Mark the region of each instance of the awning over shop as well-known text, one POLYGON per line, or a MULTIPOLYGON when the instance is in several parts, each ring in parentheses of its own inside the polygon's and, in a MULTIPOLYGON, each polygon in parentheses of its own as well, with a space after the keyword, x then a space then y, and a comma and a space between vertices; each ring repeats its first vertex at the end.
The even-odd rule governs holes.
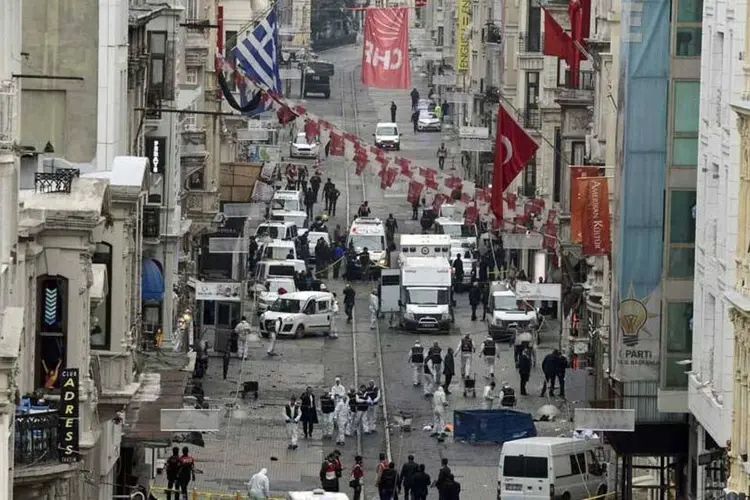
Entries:
POLYGON ((157 262, 152 259, 145 259, 142 265, 142 298, 144 302, 162 302, 164 295, 164 278, 161 268, 157 262))
POLYGON ((144 373, 142 380, 142 385, 127 408, 123 439, 132 441, 163 442, 167 447, 175 433, 161 430, 161 409, 181 409, 183 405, 183 399, 185 388, 191 374, 187 371, 171 370, 162 372, 144 373))
POLYGON ((109 292, 108 287, 107 264, 92 264, 93 282, 90 288, 90 300, 100 302, 104 300, 109 292))

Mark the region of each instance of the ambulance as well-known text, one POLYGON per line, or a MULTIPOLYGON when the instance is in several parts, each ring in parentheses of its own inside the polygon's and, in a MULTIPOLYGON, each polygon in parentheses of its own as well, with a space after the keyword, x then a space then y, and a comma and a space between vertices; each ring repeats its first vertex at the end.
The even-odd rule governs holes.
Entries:
POLYGON ((413 257, 439 257, 445 259, 446 261, 450 260, 451 240, 450 236, 446 235, 430 234, 402 234, 400 237, 399 254, 398 261, 399 267, 402 267, 405 259, 413 257))
POLYGON ((385 226, 381 219, 370 217, 357 217, 351 225, 346 244, 348 248, 351 244, 358 254, 367 249, 374 269, 389 267, 390 261, 386 241, 386 237, 385 226))
POLYGON ((402 329, 410 331, 439 330, 449 332, 453 321, 451 284, 452 280, 452 270, 446 259, 431 257, 407 257, 401 267, 401 283, 399 305, 401 313, 400 325, 402 329))

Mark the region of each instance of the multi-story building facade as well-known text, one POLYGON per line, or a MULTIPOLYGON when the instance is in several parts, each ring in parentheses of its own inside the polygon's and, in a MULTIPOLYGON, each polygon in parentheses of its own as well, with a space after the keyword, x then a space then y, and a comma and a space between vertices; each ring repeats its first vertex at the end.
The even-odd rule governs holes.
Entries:
MULTIPOLYGON (((732 288, 724 292, 730 306, 730 317, 734 331, 734 356, 732 366, 732 420, 730 442, 717 444, 727 446, 727 452, 730 462, 730 474, 728 484, 728 491, 739 494, 750 495, 750 468, 748 464, 748 452, 750 440, 750 430, 747 425, 750 420, 750 254, 750 208, 747 203, 750 198, 750 68, 746 62, 741 65, 742 84, 737 86, 738 95, 732 96, 732 107, 738 116, 737 125, 739 136, 739 182, 733 187, 739 198, 737 217, 737 236, 734 250, 735 280, 732 288)), ((750 37, 748 31, 750 24, 750 9, 745 9, 744 14, 740 8, 735 14, 744 22, 744 28, 734 35, 744 37, 743 53, 748 55, 750 48, 750 37)))
POLYGON ((730 306, 724 294, 735 282, 734 254, 737 244, 739 193, 736 188, 740 180, 740 138, 730 103, 740 97, 743 85, 740 52, 744 45, 745 19, 741 14, 746 2, 733 2, 730 6, 718 1, 706 1, 703 7, 703 22, 700 94, 700 115, 697 159, 692 156, 694 149, 676 151, 692 153, 677 159, 678 164, 684 163, 697 169, 696 194, 695 265, 692 325, 698 334, 692 335, 692 368, 688 376, 688 405, 692 415, 691 460, 691 472, 696 473, 694 499, 713 498, 726 487, 727 467, 725 449, 730 438, 732 409, 732 366, 734 344, 733 331, 729 315, 730 306))
POLYGON ((17 241, 19 164, 18 150, 20 130, 20 81, 12 76, 20 73, 21 31, 22 1, 15 0, 5 3, 0 13, 0 44, 3 48, 0 52, 0 220, 4 221, 0 227, 0 332, 0 350, 3 354, 0 358, 0 409, 0 463, 5 464, 0 471, 0 497, 12 499, 12 479, 14 435, 13 429, 14 409, 14 374, 24 332, 23 302, 16 299, 12 289, 16 270, 16 253, 15 246, 17 241))
MULTIPOLYGON (((642 3, 622 2, 618 95, 618 136, 614 174, 615 186, 612 291, 612 334, 610 338, 610 398, 617 408, 635 409, 636 431, 612 437, 610 441, 625 470, 631 472, 643 456, 653 457, 647 465, 657 465, 663 471, 657 485, 675 489, 678 499, 687 496, 689 471, 688 374, 692 353, 693 277, 694 272, 697 138, 699 125, 699 106, 702 3, 689 0, 677 0, 672 2, 642 3)), ((638 486, 630 479, 623 484, 625 498, 631 498, 638 486)))

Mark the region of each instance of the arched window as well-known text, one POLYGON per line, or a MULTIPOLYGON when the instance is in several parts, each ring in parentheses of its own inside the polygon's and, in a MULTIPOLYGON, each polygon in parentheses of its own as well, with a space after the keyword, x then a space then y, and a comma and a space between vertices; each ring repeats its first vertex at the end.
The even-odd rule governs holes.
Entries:
POLYGON ((111 297, 112 285, 112 247, 109 243, 97 242, 92 259, 92 263, 105 265, 107 270, 107 288, 108 292, 101 302, 91 302, 90 319, 90 347, 96 349, 109 349, 111 334, 111 305, 112 301, 111 297))
POLYGON ((35 369, 35 387, 50 390, 59 389, 59 374, 66 366, 68 321, 67 306, 68 279, 58 276, 45 275, 38 278, 36 355, 37 365, 35 369))

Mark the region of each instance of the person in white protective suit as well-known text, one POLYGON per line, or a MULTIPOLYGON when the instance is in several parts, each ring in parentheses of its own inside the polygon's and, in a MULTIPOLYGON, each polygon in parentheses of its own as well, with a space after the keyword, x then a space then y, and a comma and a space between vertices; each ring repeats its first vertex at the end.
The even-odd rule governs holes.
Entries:
POLYGON ((381 394, 378 388, 373 380, 371 380, 365 394, 369 405, 367 410, 363 418, 363 429, 365 434, 369 434, 376 431, 377 413, 377 408, 380 400, 381 394))
POLYGON ((270 492, 270 486, 269 479, 267 475, 267 469, 263 468, 257 473, 253 475, 247 483, 248 493, 250 500, 265 500, 269 498, 270 492))
POLYGON ((285 405, 283 414, 285 422, 287 434, 289 441, 288 449, 295 450, 298 448, 298 429, 301 416, 301 409, 294 396, 292 396, 289 403, 285 405))
POLYGON ((281 330, 282 326, 282 319, 280 317, 275 320, 273 328, 269 332, 269 347, 266 353, 270 356, 276 355, 275 346, 276 340, 281 330))
POLYGON ((438 385, 433 395, 433 418, 432 437, 439 437, 445 434, 445 422, 444 418, 445 406, 447 403, 446 395, 442 386, 438 385))
POLYGON ((408 360, 412 367, 413 385, 417 386, 421 385, 422 381, 424 361, 424 349, 419 340, 416 340, 414 344, 409 351, 408 360))
POLYGON ((495 391, 496 385, 494 380, 485 386, 482 399, 483 401, 483 409, 487 410, 491 410, 493 406, 494 402, 497 398, 495 391))
POLYGON ((248 338, 250 334, 251 330, 251 325, 247 320, 245 316, 242 316, 241 321, 235 326, 234 331, 237 336, 238 342, 238 349, 237 353, 239 358, 244 359, 246 358, 248 349, 248 338))
POLYGON ((423 367, 424 373, 423 392, 426 397, 432 396, 433 392, 433 388, 435 384, 435 372, 437 368, 434 365, 432 359, 428 357, 423 367))
POLYGON ((370 294, 369 301, 369 309, 371 314, 370 319, 370 328, 375 329, 377 323, 379 308, 379 298, 377 294, 377 289, 373 288, 370 294))
POLYGON ((344 445, 347 427, 349 420, 349 404, 346 395, 342 398, 337 400, 333 416, 334 422, 336 429, 336 445, 344 445))
POLYGON ((331 387, 330 394, 334 401, 335 402, 342 399, 347 399, 347 392, 345 387, 341 384, 341 380, 338 376, 335 379, 334 385, 331 387))
POLYGON ((330 338, 338 338, 339 335, 338 330, 338 325, 339 307, 336 294, 333 292, 332 310, 331 321, 331 329, 330 338))

